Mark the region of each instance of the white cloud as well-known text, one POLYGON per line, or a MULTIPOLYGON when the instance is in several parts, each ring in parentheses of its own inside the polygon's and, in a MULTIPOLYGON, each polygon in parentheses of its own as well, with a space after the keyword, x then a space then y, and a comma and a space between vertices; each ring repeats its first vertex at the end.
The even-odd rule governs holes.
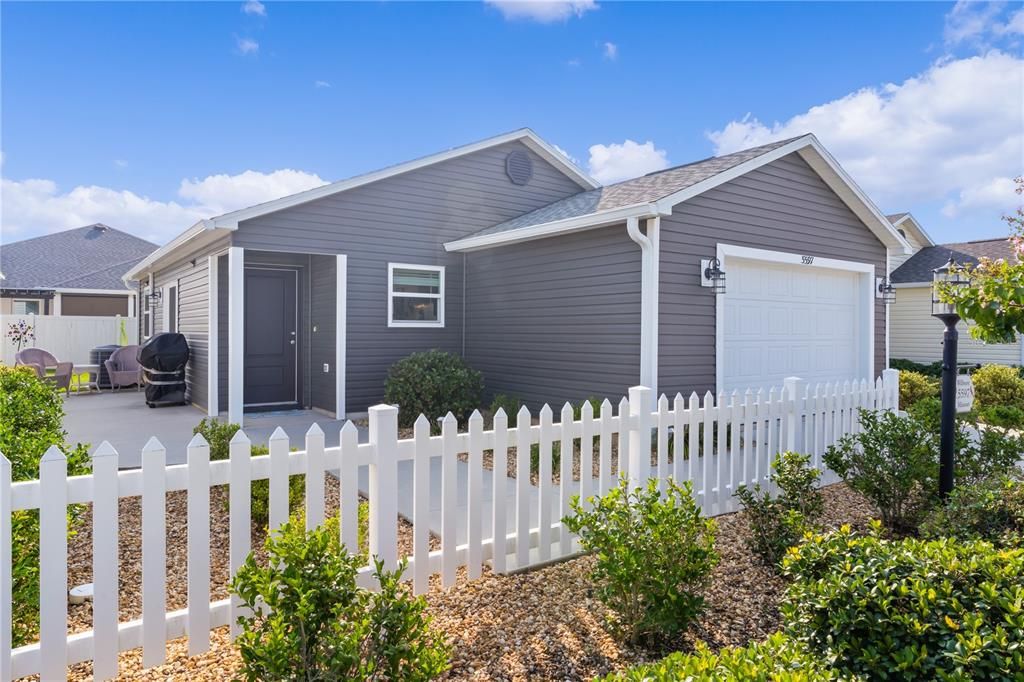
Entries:
POLYGON ((613 61, 617 59, 618 55, 618 47, 615 43, 609 42, 603 42, 602 49, 604 58, 613 61))
POLYGON ((652 140, 641 144, 627 138, 623 143, 601 144, 592 145, 589 149, 589 174, 604 185, 635 177, 651 172, 664 169, 669 165, 666 152, 656 148, 652 140))
POLYGON ((556 144, 551 145, 554 147, 556 151, 565 157, 571 162, 575 165, 579 166, 580 164, 578 159, 573 156, 568 152, 556 144))
POLYGON ((551 23, 561 21, 565 21, 574 16, 578 18, 583 16, 586 12, 598 9, 597 0, 485 0, 485 3, 496 7, 507 20, 527 20, 542 23, 551 23))
POLYGON ((44 179, 0 180, 0 197, 2 201, 2 231, 5 241, 27 238, 99 222, 111 225, 159 243, 163 243, 201 219, 259 203, 324 184, 322 179, 314 174, 287 169, 266 173, 249 171, 232 176, 222 174, 182 181, 178 191, 178 200, 160 201, 128 191, 96 186, 79 186, 63 193, 53 181, 44 179))
POLYGON ((262 16, 266 16, 266 8, 264 4, 258 0, 247 0, 242 6, 242 10, 245 14, 262 16))
POLYGON ((976 184, 969 186, 958 192, 957 197, 946 202, 942 209, 942 214, 949 218, 955 218, 965 213, 969 213, 976 209, 980 209, 989 212, 993 208, 1006 208, 1015 203, 1015 183, 1011 177, 994 177, 976 184))
POLYGON ((322 89, 331 88, 331 83, 323 80, 315 80, 314 83, 314 87, 318 89, 322 89))
POLYGON ((238 52, 242 55, 256 54, 259 50, 259 44, 257 41, 247 38, 243 38, 236 36, 236 45, 238 52))
MULTIPOLYGON (((946 44, 950 46, 966 43, 984 47, 1009 36, 1024 34, 1024 10, 1019 9, 1008 16, 1004 13, 1008 6, 1006 2, 979 2, 967 0, 959 0, 945 16, 944 37, 946 44)), ((1019 7, 1019 3, 1014 3, 1013 7, 1019 7)))
POLYGON ((122 169, 128 167, 129 163, 127 160, 121 159, 115 159, 113 162, 116 167, 122 169))
POLYGON ((566 61, 567 66, 575 68, 582 66, 582 61, 578 58, 573 58, 566 61))
POLYGON ((1013 177, 1021 172, 1021 151, 1024 147, 1024 59, 995 50, 979 57, 939 60, 924 72, 901 83, 865 88, 768 126, 749 114, 708 135, 720 154, 812 131, 874 199, 890 210, 900 210, 917 202, 936 201, 947 203, 946 215, 965 209, 981 209, 984 199, 991 202, 988 208, 995 212, 1012 207, 1015 196, 1009 192, 1002 201, 993 193, 978 188, 1013 177))

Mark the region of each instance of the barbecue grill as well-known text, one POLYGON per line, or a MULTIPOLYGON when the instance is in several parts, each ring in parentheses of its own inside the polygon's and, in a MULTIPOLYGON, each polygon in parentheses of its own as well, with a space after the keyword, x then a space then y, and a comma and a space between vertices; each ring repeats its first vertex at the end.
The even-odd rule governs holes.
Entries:
POLYGON ((162 333, 153 336, 140 347, 137 358, 143 370, 146 402, 149 407, 177 405, 187 404, 188 400, 185 372, 190 353, 187 341, 184 335, 177 333, 162 333))

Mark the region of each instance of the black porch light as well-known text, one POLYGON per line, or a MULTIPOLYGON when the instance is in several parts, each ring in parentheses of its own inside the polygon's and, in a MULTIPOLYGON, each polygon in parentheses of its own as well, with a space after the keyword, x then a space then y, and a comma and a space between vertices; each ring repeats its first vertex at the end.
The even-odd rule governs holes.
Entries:
POLYGON ((958 337, 957 324, 961 319, 954 304, 942 300, 943 291, 969 286, 970 280, 956 262, 951 254, 947 263, 933 271, 932 299, 932 315, 942 321, 945 326, 943 337, 943 352, 941 392, 939 491, 941 499, 946 500, 954 485, 954 446, 956 403, 956 388, 958 337))
POLYGON ((158 288, 152 292, 146 295, 146 299, 151 303, 156 303, 160 301, 162 292, 158 288))
POLYGON ((878 283, 878 291, 881 296, 882 301, 884 305, 892 305, 896 299, 896 290, 891 281, 887 279, 884 279, 878 283))
POLYGON ((721 261, 716 257, 707 261, 703 271, 704 285, 712 289, 712 293, 716 295, 725 293, 726 289, 726 274, 721 267, 721 261))

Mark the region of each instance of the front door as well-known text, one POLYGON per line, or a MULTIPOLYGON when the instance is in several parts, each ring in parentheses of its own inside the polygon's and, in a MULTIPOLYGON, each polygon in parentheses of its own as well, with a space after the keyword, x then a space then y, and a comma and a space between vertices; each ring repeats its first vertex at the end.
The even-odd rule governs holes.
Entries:
POLYGON ((297 270, 258 268, 245 269, 244 404, 248 407, 264 407, 293 405, 297 403, 297 361, 298 339, 297 270))

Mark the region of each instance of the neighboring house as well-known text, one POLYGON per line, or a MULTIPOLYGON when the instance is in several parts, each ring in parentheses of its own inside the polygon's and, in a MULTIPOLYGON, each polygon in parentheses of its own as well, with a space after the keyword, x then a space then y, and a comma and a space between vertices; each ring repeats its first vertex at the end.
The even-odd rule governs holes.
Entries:
POLYGON ((193 402, 237 422, 246 410, 305 406, 337 415, 360 413, 381 400, 388 366, 411 352, 433 348, 459 353, 483 373, 489 393, 512 393, 533 405, 591 396, 618 398, 638 382, 670 394, 778 386, 787 375, 816 381, 873 378, 886 366, 886 314, 877 292, 889 255, 907 252, 908 244, 811 134, 670 169, 603 188, 530 130, 524 129, 197 223, 124 275, 141 283, 143 293, 162 291, 153 311, 158 328, 175 328, 187 335, 193 351, 188 374, 193 402), (726 274, 726 293, 717 295, 702 273, 714 257, 726 274))
POLYGON ((0 315, 106 316, 134 315, 136 308, 136 292, 122 281, 121 277, 126 269, 137 263, 156 249, 157 245, 108 226, 99 223, 92 225, 20 241, 3 244, 0 248, 0 272, 4 273, 0 285, 0 315))
MULTIPOLYGON (((891 280, 896 290, 896 300, 890 307, 890 353, 892 358, 928 363, 941 360, 944 325, 931 315, 931 290, 933 270, 945 264, 951 255, 960 264, 976 264, 981 257, 994 259, 1015 257, 1007 239, 1002 238, 936 245, 910 213, 900 213, 890 217, 895 227, 903 233, 914 252, 910 257, 891 258, 891 280)), ((1010 365, 1024 365, 1024 338, 1010 344, 985 344, 970 337, 968 324, 962 321, 958 326, 959 332, 958 361, 966 363, 994 363, 1010 365)))

